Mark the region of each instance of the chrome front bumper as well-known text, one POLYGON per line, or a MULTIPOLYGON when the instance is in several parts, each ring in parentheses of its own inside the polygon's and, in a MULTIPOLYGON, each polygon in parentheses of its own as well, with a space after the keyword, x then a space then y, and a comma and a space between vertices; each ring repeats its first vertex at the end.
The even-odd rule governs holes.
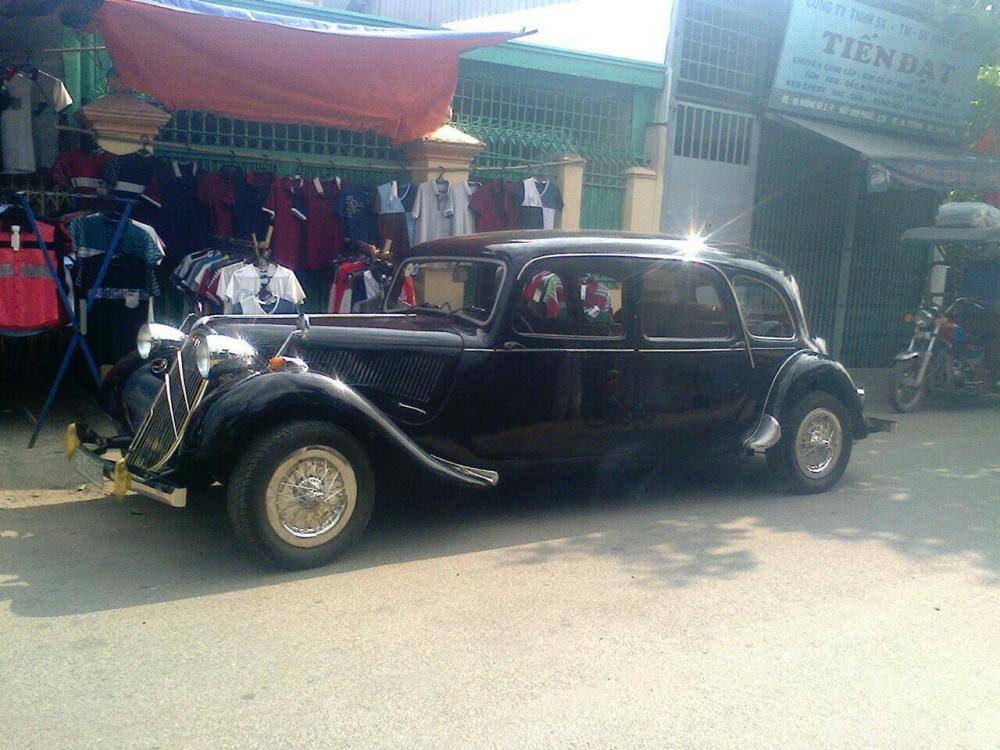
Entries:
POLYGON ((115 497, 121 502, 129 492, 134 492, 179 509, 187 505, 187 489, 172 486, 164 482, 141 476, 129 471, 124 458, 114 460, 105 458, 84 445, 79 436, 78 426, 74 423, 67 428, 65 448, 67 460, 71 462, 80 474, 90 482, 95 484, 98 471, 102 479, 98 489, 104 490, 103 480, 112 481, 115 497))

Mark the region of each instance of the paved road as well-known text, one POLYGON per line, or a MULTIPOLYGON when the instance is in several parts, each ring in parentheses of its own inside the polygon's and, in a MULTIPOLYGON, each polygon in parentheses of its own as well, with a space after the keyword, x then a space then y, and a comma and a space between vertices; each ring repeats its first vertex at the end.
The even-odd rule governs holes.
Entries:
POLYGON ((276 574, 241 556, 218 514, 175 511, 135 497, 122 504, 70 490, 62 474, 43 469, 59 459, 55 431, 36 455, 38 490, 27 488, 18 431, 3 421, 0 448, 12 489, 0 490, 0 747, 5 748, 714 748, 718 747, 999 748, 1000 739, 1000 405, 941 406, 902 418, 899 433, 859 443, 849 473, 836 491, 820 497, 785 497, 768 486, 765 467, 749 462, 619 482, 607 474, 571 482, 544 482, 495 496, 439 495, 408 509, 399 503, 382 509, 360 547, 329 569, 298 574, 276 574))

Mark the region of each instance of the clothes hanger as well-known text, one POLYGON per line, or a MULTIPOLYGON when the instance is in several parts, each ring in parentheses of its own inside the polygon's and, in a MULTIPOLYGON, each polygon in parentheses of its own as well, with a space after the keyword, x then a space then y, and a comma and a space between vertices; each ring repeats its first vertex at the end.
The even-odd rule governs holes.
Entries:
POLYGON ((438 176, 435 180, 435 183, 440 186, 445 186, 449 184, 448 180, 444 179, 445 171, 445 167, 439 167, 440 171, 438 176))

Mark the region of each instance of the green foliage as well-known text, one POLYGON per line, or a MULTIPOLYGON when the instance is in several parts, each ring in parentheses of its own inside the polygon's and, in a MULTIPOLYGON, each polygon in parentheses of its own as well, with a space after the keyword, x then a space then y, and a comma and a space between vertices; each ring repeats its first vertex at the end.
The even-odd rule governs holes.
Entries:
POLYGON ((996 123, 1000 128, 1000 66, 988 66, 981 69, 974 91, 969 117, 967 123, 967 141, 971 146, 987 128, 992 123, 996 123))

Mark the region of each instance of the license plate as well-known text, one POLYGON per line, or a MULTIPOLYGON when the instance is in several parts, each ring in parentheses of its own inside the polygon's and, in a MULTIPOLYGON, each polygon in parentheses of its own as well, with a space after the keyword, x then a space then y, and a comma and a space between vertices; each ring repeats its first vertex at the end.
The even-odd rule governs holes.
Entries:
POLYGON ((99 489, 103 489, 104 480, 103 465, 103 461, 97 457, 82 449, 78 449, 74 453, 71 459, 71 464, 75 470, 85 478, 90 483, 94 485, 99 489))

